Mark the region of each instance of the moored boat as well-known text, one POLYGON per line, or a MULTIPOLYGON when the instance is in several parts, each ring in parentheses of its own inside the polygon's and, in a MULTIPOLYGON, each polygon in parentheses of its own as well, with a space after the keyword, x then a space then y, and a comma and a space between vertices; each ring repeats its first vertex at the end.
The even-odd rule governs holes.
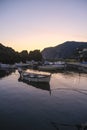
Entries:
POLYGON ((51 75, 43 74, 32 73, 28 72, 23 72, 21 69, 17 70, 19 71, 21 79, 24 80, 28 81, 29 82, 35 82, 48 83, 50 82, 51 75))
POLYGON ((2 70, 11 69, 15 69, 17 67, 14 65, 6 64, 0 63, 0 69, 2 70))
POLYGON ((38 69, 43 71, 47 71, 60 70, 65 68, 65 64, 55 64, 53 65, 47 65, 39 66, 38 69))

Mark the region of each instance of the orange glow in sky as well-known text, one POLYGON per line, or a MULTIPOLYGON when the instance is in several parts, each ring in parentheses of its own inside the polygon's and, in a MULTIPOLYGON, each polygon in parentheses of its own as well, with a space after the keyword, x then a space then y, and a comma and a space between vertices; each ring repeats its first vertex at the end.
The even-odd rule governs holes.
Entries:
POLYGON ((86 41, 87 43, 87 1, 85 0, 17 0, 13 1, 9 0, 3 0, 0 3, 0 43, 5 44, 3 45, 11 47, 17 51, 28 50, 28 51, 36 49, 40 49, 41 50, 45 48, 46 47, 55 46, 62 43, 66 41, 86 41))

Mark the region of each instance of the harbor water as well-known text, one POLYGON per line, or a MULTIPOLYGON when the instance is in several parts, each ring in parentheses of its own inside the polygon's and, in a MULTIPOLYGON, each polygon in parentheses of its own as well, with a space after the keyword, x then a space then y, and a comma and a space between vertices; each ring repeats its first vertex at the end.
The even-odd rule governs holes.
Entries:
POLYGON ((43 84, 43 88, 39 86, 35 86, 21 81, 19 79, 20 76, 17 70, 16 71, 9 74, 3 75, 1 71, 0 74, 0 130, 77 130, 81 127, 82 123, 86 125, 87 121, 87 74, 77 73, 73 72, 69 72, 55 73, 51 74, 51 79, 48 87, 43 84))

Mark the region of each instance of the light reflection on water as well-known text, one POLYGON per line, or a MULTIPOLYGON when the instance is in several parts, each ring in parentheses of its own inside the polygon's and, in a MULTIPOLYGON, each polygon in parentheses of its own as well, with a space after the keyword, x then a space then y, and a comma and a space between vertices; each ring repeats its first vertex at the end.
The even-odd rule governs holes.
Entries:
POLYGON ((2 130, 6 129, 19 130, 56 130, 60 129, 69 130, 73 130, 77 127, 71 127, 60 125, 63 124, 75 125, 77 124, 86 123, 87 121, 87 74, 71 73, 56 73, 52 74, 50 84, 50 89, 48 90, 44 89, 44 90, 25 83, 24 82, 20 82, 18 81, 19 77, 19 75, 17 71, 6 77, 3 77, 0 81, 0 126, 2 130))

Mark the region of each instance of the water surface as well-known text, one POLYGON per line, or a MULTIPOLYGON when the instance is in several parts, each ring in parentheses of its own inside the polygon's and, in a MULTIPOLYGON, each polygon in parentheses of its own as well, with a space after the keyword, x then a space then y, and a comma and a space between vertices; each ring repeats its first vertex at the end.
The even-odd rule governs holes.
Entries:
POLYGON ((77 130, 76 124, 83 124, 87 122, 87 74, 81 74, 72 72, 62 73, 55 73, 51 75, 50 86, 48 86, 49 89, 45 88, 48 87, 44 85, 44 89, 40 88, 40 86, 29 85, 29 84, 23 82, 18 80, 19 79, 19 75, 17 71, 16 71, 12 73, 11 74, 4 77, 0 78, 0 129, 3 130, 54 130, 77 130))

